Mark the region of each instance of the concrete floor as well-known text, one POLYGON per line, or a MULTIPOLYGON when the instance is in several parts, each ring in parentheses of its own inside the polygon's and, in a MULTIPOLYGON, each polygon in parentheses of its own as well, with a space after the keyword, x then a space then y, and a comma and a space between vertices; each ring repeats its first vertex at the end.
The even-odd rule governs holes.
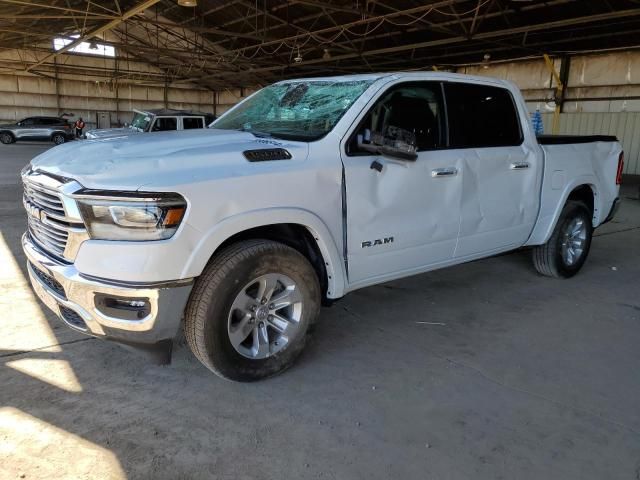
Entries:
POLYGON ((142 357, 111 344, 82 336, 67 329, 35 299, 27 283, 19 238, 25 227, 18 182, 19 168, 49 145, 15 145, 0 148, 0 478, 263 479, 279 478, 376 479, 639 479, 640 469, 640 201, 625 199, 616 221, 598 230, 588 262, 580 275, 568 281, 537 276, 526 253, 519 252, 362 290, 323 311, 314 341, 295 368, 271 380, 254 384, 235 384, 218 379, 195 361, 186 347, 178 348, 172 366, 152 366, 142 357))

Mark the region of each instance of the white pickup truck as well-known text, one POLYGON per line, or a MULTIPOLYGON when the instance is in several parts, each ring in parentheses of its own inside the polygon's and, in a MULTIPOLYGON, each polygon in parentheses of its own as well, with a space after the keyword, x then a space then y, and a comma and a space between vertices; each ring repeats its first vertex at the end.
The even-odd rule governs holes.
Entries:
POLYGON ((621 147, 614 137, 535 137, 523 98, 512 83, 494 79, 442 73, 404 73, 293 80, 266 87, 234 107, 207 129, 78 142, 56 147, 36 157, 23 171, 24 202, 28 215, 28 232, 22 237, 32 284, 39 297, 75 330, 168 355, 180 327, 196 357, 211 370, 228 379, 247 381, 268 377, 290 366, 304 347, 322 305, 362 287, 531 246, 534 266, 540 274, 569 278, 581 269, 589 251, 593 229, 612 218, 616 210, 623 159, 621 147))

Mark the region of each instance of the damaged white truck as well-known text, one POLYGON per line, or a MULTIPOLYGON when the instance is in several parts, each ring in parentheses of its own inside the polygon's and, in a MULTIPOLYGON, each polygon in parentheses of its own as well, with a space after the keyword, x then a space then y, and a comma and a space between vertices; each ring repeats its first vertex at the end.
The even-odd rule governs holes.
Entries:
POLYGON ((493 79, 442 73, 404 73, 293 80, 265 87, 230 110, 207 129, 77 142, 56 147, 35 158, 22 172, 28 229, 22 240, 33 288, 44 303, 76 331, 167 354, 181 327, 195 356, 212 371, 230 380, 251 381, 274 375, 292 364, 307 342, 322 305, 356 289, 525 247, 532 247, 533 266, 544 276, 571 277, 581 269, 589 251, 593 229, 612 218, 617 207, 623 155, 616 137, 535 137, 523 98, 513 84, 493 79))

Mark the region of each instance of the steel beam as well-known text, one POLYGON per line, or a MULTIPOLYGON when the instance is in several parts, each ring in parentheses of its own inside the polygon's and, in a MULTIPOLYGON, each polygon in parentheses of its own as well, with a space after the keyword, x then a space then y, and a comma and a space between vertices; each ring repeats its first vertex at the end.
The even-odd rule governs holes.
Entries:
POLYGON ((112 29, 121 23, 159 2, 161 0, 145 0, 145 1, 125 12, 122 16, 112 20, 106 24, 91 31, 86 34, 79 37, 76 41, 72 42, 61 49, 51 53, 35 63, 27 67, 25 70, 29 71, 35 68, 53 58, 74 48, 83 42, 112 29))

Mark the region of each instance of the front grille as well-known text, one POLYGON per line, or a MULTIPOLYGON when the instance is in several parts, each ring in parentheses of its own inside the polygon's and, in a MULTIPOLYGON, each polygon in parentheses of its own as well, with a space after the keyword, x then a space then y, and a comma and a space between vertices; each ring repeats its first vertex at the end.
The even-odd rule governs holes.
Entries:
POLYGON ((28 229, 33 239, 42 247, 47 251, 63 258, 68 238, 68 231, 64 228, 64 224, 59 224, 51 220, 42 221, 29 217, 28 220, 28 229))
POLYGON ((58 194, 54 191, 25 179, 23 183, 25 200, 30 204, 48 213, 59 216, 64 217, 65 215, 63 204, 58 194))
POLYGON ((87 325, 80 315, 73 310, 61 305, 59 307, 62 318, 68 323, 73 326, 80 329, 85 330, 87 329, 87 325))
POLYGON ((31 269, 35 275, 38 279, 61 297, 66 299, 66 295, 63 286, 56 280, 51 276, 43 272, 37 268, 31 265, 31 269))
POLYGON ((63 260, 68 240, 71 224, 66 221, 64 206, 61 197, 55 190, 30 181, 27 177, 23 177, 23 202, 28 215, 28 230, 32 239, 45 251, 63 260))

